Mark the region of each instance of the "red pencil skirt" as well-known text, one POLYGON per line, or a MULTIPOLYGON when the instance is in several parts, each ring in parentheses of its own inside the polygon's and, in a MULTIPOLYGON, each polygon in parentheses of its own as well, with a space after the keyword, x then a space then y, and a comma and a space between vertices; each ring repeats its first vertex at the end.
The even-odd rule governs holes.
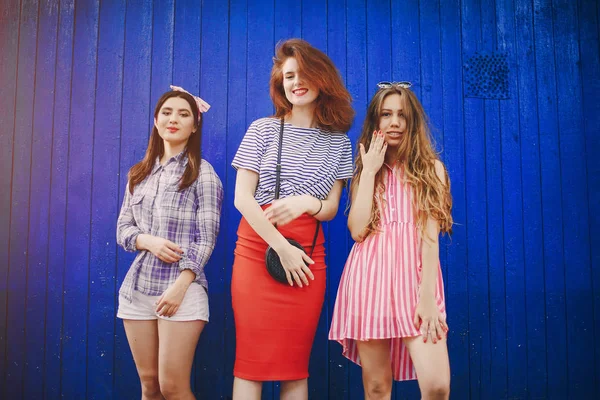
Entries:
MULTIPOLYGON (((308 287, 299 288, 295 283, 293 287, 275 281, 268 273, 265 266, 265 252, 268 246, 243 217, 238 228, 238 238, 235 251, 231 289, 236 332, 236 357, 233 376, 248 380, 261 381, 299 380, 308 377, 308 367, 310 354, 324 299, 326 284, 326 269, 323 230, 320 228, 312 258, 316 263, 310 266, 315 278, 308 287)), ((297 240, 305 249, 309 256, 317 222, 316 219, 305 214, 278 230, 286 237, 297 240)))

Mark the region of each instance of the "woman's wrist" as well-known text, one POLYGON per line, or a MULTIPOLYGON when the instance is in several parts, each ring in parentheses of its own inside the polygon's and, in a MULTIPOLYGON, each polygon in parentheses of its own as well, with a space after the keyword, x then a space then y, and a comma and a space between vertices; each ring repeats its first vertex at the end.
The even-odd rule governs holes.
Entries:
POLYGON ((136 246, 137 250, 148 250, 148 239, 152 236, 148 234, 140 233, 136 238, 136 246))
POLYGON ((311 213, 310 215, 314 217, 314 216, 318 215, 321 211, 323 207, 323 201, 321 199, 312 197, 317 200, 318 200, 319 204, 317 210, 311 213))
POLYGON ((435 298, 435 292, 433 288, 429 288, 425 287, 422 286, 419 291, 419 299, 422 300, 422 299, 431 300, 435 298))
POLYGON ((374 179, 377 173, 377 171, 367 170, 369 169, 363 169, 360 175, 361 175, 361 181, 363 178, 367 178, 374 179))
POLYGON ((272 245, 271 246, 276 253, 280 253, 286 246, 290 246, 289 242, 280 234, 280 238, 278 238, 276 242, 272 245))
POLYGON ((322 200, 316 197, 309 195, 303 195, 301 199, 301 200, 306 206, 304 212, 310 216, 314 216, 318 214, 322 209, 322 200))
POLYGON ((185 270, 182 270, 178 278, 177 277, 176 283, 186 288, 194 282, 196 278, 196 274, 192 271, 188 269, 183 269, 185 270))

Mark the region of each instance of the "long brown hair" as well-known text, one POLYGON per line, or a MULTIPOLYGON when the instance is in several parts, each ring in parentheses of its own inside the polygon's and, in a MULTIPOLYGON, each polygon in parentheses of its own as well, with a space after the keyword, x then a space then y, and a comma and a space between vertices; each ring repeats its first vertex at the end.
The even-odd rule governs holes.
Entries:
MULTIPOLYGON (((201 156, 201 147, 202 119, 198 120, 199 112, 198 107, 193 97, 188 93, 177 91, 168 91, 161 96, 156 105, 154 113, 155 120, 163 104, 170 98, 177 97, 185 99, 189 104, 195 124, 196 131, 190 135, 185 152, 188 158, 188 162, 185 170, 180 180, 179 187, 180 190, 186 189, 197 179, 200 170, 201 156)), ((158 132, 157 128, 154 124, 153 127, 147 149, 144 158, 130 169, 128 175, 130 193, 133 194, 134 187, 142 182, 151 172, 157 157, 162 157, 164 154, 164 143, 158 132)))
MULTIPOLYGON (((403 113, 406 119, 406 127, 405 138, 397 149, 397 159, 403 162, 406 181, 413 187, 413 209, 416 214, 416 220, 423 236, 428 218, 432 217, 439 222, 441 232, 451 234, 453 222, 451 213, 452 203, 449 176, 444 168, 446 183, 442 182, 437 175, 435 169, 435 162, 439 160, 439 155, 435 150, 430 131, 428 120, 421 104, 410 89, 394 86, 390 88, 380 89, 376 92, 369 105, 358 143, 362 143, 368 151, 372 138, 373 132, 378 131, 382 106, 386 97, 392 94, 400 94, 403 113)), ((374 201, 368 226, 363 236, 365 239, 370 233, 378 231, 380 223, 380 212, 378 202, 374 201)), ((351 186, 351 194, 358 187, 363 166, 359 151, 357 151, 354 174, 351 186)), ((383 166, 376 175, 375 182, 375 199, 383 199, 383 194, 386 189, 383 180, 383 166)))
POLYGON ((352 98, 344 85, 338 70, 328 56, 305 41, 300 39, 290 39, 277 45, 270 81, 270 94, 276 110, 275 117, 282 118, 291 112, 293 106, 286 97, 284 92, 282 67, 286 60, 291 57, 295 58, 303 75, 313 86, 319 90, 319 94, 316 100, 315 116, 319 127, 325 130, 347 132, 350 128, 354 115, 354 111, 351 105, 352 98))

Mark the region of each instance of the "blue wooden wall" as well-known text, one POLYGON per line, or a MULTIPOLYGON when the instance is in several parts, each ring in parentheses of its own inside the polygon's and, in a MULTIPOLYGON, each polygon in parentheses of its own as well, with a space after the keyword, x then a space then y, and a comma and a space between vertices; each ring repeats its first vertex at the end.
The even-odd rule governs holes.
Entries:
MULTIPOLYGON (((118 288, 133 258, 115 245, 115 225, 129 168, 144 155, 156 99, 173 83, 203 96, 213 107, 205 116, 203 150, 226 187, 221 233, 209 267, 211 321, 201 337, 193 372, 193 387, 200 399, 221 399, 231 395, 235 334, 230 298, 231 268, 239 214, 233 206, 234 171, 229 165, 250 121, 273 113, 268 93, 268 79, 276 41, 300 36, 327 52, 338 67, 354 99, 357 116, 350 135, 355 142, 368 100, 381 80, 410 80, 430 116, 434 133, 451 178, 454 201, 455 235, 441 246, 450 328, 449 339, 453 399, 589 399, 600 396, 600 178, 600 6, 598 0, 203 0, 1 0, 0 5, 0 327, 0 399, 139 399, 138 379, 121 322, 115 318, 118 288), (478 53, 505 54, 509 66, 507 99, 466 97, 466 62, 478 53)), ((326 338, 341 269, 352 244, 341 212, 327 227, 329 286, 311 360, 310 399, 362 399, 361 370, 341 357, 341 347, 326 338)), ((417 382, 395 384, 394 399, 418 399, 417 382)), ((279 385, 265 384, 264 399, 278 399, 279 385)))

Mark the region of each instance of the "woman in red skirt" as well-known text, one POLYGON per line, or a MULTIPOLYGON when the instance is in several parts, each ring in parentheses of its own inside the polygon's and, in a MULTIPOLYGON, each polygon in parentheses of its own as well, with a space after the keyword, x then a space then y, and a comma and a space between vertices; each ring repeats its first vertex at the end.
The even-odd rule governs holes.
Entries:
POLYGON ((324 298, 326 283, 324 235, 317 222, 331 220, 336 215, 345 181, 352 175, 352 153, 350 140, 345 133, 350 127, 353 116, 350 97, 335 66, 326 55, 303 40, 291 39, 278 46, 270 81, 270 94, 276 109, 275 116, 256 120, 250 126, 232 163, 237 170, 235 205, 243 217, 239 225, 232 281, 232 300, 236 329, 236 355, 233 399, 261 399, 262 381, 281 381, 281 399, 308 399, 307 381, 309 357, 324 298), (287 277, 287 283, 280 283, 271 277, 265 268, 265 252, 268 246, 272 247, 280 258, 287 277), (279 199, 275 201, 276 168, 282 128, 279 199), (289 244, 286 238, 294 239, 304 247, 303 251, 289 244), (314 233, 318 234, 313 248, 314 233))

